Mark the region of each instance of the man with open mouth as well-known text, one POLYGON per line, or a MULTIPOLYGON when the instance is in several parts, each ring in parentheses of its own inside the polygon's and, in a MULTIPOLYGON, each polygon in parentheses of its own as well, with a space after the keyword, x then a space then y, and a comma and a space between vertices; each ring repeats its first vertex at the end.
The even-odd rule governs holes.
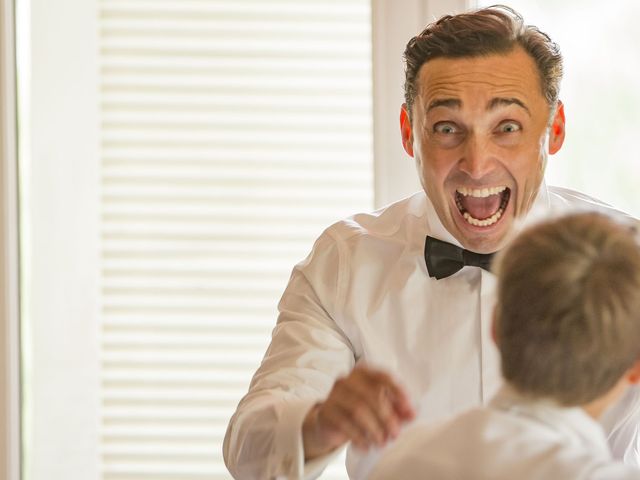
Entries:
MULTIPOLYGON (((543 179, 547 156, 558 152, 565 140, 565 113, 558 96, 563 64, 557 45, 535 27, 526 26, 519 14, 505 7, 495 7, 442 18, 409 41, 405 53, 406 68, 405 101, 400 110, 401 139, 406 153, 415 160, 423 191, 370 214, 359 214, 329 227, 316 242, 310 255, 295 267, 279 306, 280 313, 269 350, 229 425, 224 444, 225 463, 236 478, 315 478, 342 446, 348 444, 347 467, 351 479, 366 478, 384 446, 397 436, 402 426, 416 417, 432 422, 488 402, 501 384, 499 360, 490 332, 496 280, 490 269, 492 254, 504 247, 525 224, 577 210, 595 210, 612 215, 622 215, 597 201, 573 191, 545 186, 543 179)), ((638 465, 639 394, 634 390, 602 418, 614 456, 638 465)))

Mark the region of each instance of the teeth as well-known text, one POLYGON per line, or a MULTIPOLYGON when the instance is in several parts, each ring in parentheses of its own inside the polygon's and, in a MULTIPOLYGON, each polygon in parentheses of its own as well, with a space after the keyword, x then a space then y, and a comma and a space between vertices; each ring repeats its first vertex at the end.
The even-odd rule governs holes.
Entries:
MULTIPOLYGON (((456 199, 456 204, 466 221, 473 226, 486 227, 490 226, 496 223, 501 217, 503 215, 508 203, 509 195, 507 195, 502 198, 501 204, 496 212, 491 217, 483 219, 479 219, 472 217, 469 213, 465 211, 459 196, 456 199)), ((464 187, 457 188, 457 193, 463 196, 469 196, 481 198, 485 198, 491 195, 497 195, 508 189, 505 185, 497 187, 478 189, 472 189, 464 187)))
POLYGON ((489 196, 498 194, 506 190, 507 186, 501 186, 497 187, 478 189, 469 189, 465 187, 461 187, 457 189, 457 192, 464 196, 469 196, 481 198, 484 198, 489 196))
POLYGON ((494 215, 486 219, 482 220, 477 219, 473 217, 466 211, 463 215, 466 221, 470 224, 475 226, 486 227, 492 225, 498 221, 501 217, 504 210, 501 207, 494 215))

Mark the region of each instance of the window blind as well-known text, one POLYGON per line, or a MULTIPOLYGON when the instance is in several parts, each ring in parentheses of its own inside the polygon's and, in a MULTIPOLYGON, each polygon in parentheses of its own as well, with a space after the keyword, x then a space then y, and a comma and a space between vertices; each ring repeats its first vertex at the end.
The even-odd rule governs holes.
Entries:
MULTIPOLYGON (((268 344, 277 315, 276 306, 293 265, 307 254, 314 240, 330 223, 357 211, 370 210, 373 204, 371 26, 370 2, 365 0, 226 0, 103 0, 99 1, 101 105, 101 369, 100 448, 103 480, 231 478, 223 464, 221 449, 226 426, 268 344)), ((343 466, 331 466, 322 478, 346 478, 343 466)))

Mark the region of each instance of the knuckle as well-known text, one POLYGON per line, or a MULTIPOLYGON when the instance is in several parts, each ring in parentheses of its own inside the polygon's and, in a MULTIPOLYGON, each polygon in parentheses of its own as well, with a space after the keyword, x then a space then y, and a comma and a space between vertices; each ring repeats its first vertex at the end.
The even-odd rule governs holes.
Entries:
POLYGON ((361 403, 357 403, 353 405, 351 413, 353 416, 359 420, 364 420, 367 418, 368 408, 365 404, 361 403))
POLYGON ((384 384, 385 386, 390 385, 394 383, 392 379, 388 374, 384 372, 379 371, 377 372, 376 373, 375 378, 379 384, 384 384))
POLYGON ((386 397, 389 393, 389 389, 387 385, 381 383, 377 383, 375 386, 375 393, 378 398, 382 398, 386 397))

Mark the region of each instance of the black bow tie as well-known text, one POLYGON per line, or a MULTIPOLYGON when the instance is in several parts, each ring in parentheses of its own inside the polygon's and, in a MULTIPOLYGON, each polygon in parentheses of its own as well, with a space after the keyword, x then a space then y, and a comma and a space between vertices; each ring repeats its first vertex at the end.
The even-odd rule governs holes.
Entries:
POLYGON ((437 279, 442 279, 454 274, 465 266, 476 266, 484 269, 490 271, 491 260, 495 254, 482 254, 473 252, 452 244, 427 236, 425 246, 425 258, 427 267, 430 277, 434 277, 437 279))

